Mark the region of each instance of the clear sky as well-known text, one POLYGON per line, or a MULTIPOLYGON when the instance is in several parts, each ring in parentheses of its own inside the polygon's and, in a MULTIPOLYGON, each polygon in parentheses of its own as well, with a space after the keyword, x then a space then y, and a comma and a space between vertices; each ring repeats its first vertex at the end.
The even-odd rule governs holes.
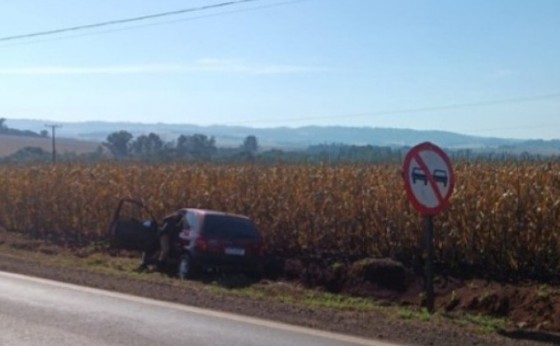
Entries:
POLYGON ((302 1, 264 0, 132 23, 35 38, 3 41, 1 37, 38 32, 216 4, 227 0, 154 1, 150 0, 19 0, 0 2, 0 116, 9 119, 38 119, 63 122, 88 120, 238 125, 254 127, 328 125, 434 129, 477 135, 516 138, 560 138, 560 0, 310 0, 302 1))

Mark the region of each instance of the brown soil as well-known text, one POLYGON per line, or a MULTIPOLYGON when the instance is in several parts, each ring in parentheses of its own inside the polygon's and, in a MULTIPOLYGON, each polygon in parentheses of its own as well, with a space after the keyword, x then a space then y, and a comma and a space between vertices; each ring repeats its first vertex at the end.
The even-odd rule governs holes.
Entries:
MULTIPOLYGON (((379 305, 419 307, 422 302, 422 282, 399 264, 390 260, 369 260, 353 266, 330 266, 328 270, 314 262, 293 260, 283 262, 281 276, 275 280, 267 279, 255 282, 238 275, 221 276, 177 284, 176 280, 158 280, 160 273, 147 273, 138 278, 96 273, 89 270, 50 265, 34 256, 17 256, 0 252, 0 270, 25 274, 195 306, 225 311, 337 332, 414 345, 533 345, 560 344, 560 288, 528 283, 517 285, 495 283, 479 280, 465 282, 450 279, 436 283, 436 308, 440 316, 427 322, 404 317, 381 309, 365 310, 339 309, 307 306, 296 302, 312 287, 322 290, 338 291, 347 294, 377 298, 379 305), (483 333, 456 323, 462 319, 440 317, 447 314, 458 316, 465 312, 482 314, 505 318, 509 321, 507 327, 497 333, 483 333), (237 294, 235 287, 252 285, 266 294, 256 297, 249 297, 237 294), (229 291, 220 291, 209 289, 208 281, 218 282, 222 287, 234 287, 229 291), (381 273, 393 278, 389 281, 376 279, 381 273), (293 297, 293 300, 280 300, 273 297, 293 297)), ((0 243, 5 248, 16 248, 52 256, 67 250, 35 241, 16 239, 0 230, 0 243)), ((82 250, 71 253, 77 261, 90 255, 82 250)))

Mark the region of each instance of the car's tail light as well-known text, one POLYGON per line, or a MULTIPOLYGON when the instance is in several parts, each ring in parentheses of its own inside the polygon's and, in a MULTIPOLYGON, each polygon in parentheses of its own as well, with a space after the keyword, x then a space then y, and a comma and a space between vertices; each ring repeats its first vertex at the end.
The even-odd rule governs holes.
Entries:
POLYGON ((195 243, 196 249, 203 252, 208 250, 208 243, 207 239, 203 237, 198 237, 200 238, 197 238, 195 243))

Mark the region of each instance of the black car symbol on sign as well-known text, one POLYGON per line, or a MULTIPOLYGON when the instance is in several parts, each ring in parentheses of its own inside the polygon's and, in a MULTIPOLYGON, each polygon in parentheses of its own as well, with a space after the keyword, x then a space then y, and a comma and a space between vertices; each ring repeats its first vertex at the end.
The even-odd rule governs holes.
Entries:
POLYGON ((435 181, 443 184, 445 188, 446 186, 447 188, 448 178, 447 173, 445 170, 439 169, 435 169, 433 172, 433 177, 435 181))
MULTIPOLYGON (((411 175, 412 179, 412 183, 415 184, 417 180, 424 182, 424 186, 428 184, 428 179, 422 169, 418 167, 414 167, 412 170, 412 174, 411 175)), ((448 181, 447 171, 440 169, 435 169, 433 172, 432 176, 435 182, 437 182, 441 183, 446 187, 447 187, 448 181)))
POLYGON ((424 185, 427 185, 428 181, 428 180, 422 169, 418 167, 414 167, 412 170, 412 180, 413 184, 416 184, 416 181, 419 180, 424 182, 424 185))

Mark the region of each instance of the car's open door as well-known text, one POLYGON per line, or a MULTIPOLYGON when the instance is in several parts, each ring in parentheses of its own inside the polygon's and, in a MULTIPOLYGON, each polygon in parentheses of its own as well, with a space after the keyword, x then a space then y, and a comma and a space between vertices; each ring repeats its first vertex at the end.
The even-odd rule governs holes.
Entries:
POLYGON ((158 224, 155 218, 151 212, 143 202, 139 200, 127 198, 122 198, 119 202, 114 212, 109 228, 109 234, 111 247, 118 249, 140 251, 147 251, 158 244, 157 232, 158 230, 158 224), (134 208, 148 215, 150 219, 143 220, 136 215, 123 215, 123 210, 126 205, 134 208))

